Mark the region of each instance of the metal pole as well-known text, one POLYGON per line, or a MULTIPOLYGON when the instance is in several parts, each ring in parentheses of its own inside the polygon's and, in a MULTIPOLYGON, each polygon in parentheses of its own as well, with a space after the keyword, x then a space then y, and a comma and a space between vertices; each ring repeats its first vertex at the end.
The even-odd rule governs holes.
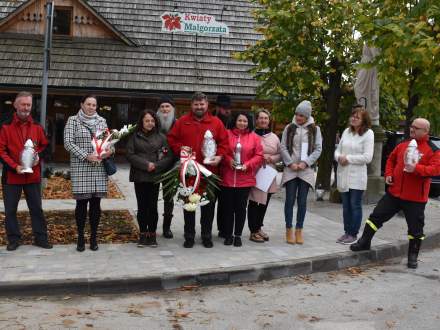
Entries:
POLYGON ((44 50, 43 77, 42 86, 41 100, 40 117, 40 123, 43 127, 44 131, 46 128, 46 119, 47 97, 48 81, 48 77, 50 66, 50 58, 52 39, 53 20, 54 14, 54 5, 53 1, 50 1, 45 4, 46 10, 46 23, 45 27, 44 50))

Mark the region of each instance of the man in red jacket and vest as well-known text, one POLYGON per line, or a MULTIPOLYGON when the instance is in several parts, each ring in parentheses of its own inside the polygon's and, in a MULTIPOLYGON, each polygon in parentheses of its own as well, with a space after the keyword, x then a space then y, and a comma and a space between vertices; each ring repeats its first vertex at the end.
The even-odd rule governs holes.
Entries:
POLYGON ((31 218, 34 237, 34 245, 48 249, 53 247, 48 241, 46 221, 43 214, 41 196, 41 171, 38 154, 44 150, 47 146, 48 142, 43 129, 39 124, 34 123, 31 115, 32 103, 32 94, 28 92, 22 92, 17 95, 13 105, 16 111, 9 122, 3 124, 0 131, 0 157, 3 164, 2 181, 4 206, 5 210, 5 224, 8 241, 7 250, 10 251, 16 250, 20 244, 21 235, 16 213, 19 200, 23 190, 25 195, 31 218), (24 148, 24 144, 29 139, 33 142, 36 155, 35 160, 32 167, 33 173, 24 173, 20 160, 20 155, 24 148))
POLYGON ((389 187, 387 192, 378 203, 366 222, 362 236, 358 241, 350 246, 351 251, 360 251, 370 249, 371 241, 375 233, 384 223, 392 218, 395 214, 401 210, 404 212, 408 228, 409 247, 408 252, 408 268, 417 268, 417 259, 422 240, 424 239, 423 229, 424 225, 424 212, 430 190, 431 176, 435 176, 440 175, 440 150, 429 139, 429 135, 430 125, 429 121, 423 118, 418 118, 413 121, 410 127, 410 139, 399 144, 392 152, 387 160, 385 172, 385 182, 389 187), (418 163, 412 164, 405 164, 404 160, 408 145, 412 139, 416 139, 418 149, 422 156, 418 163))
MULTIPOLYGON (((182 146, 190 146, 195 153, 197 162, 203 163, 204 156, 201 151, 206 130, 210 130, 217 145, 217 153, 208 169, 214 173, 218 173, 218 166, 224 156, 229 150, 228 134, 221 120, 212 115, 208 111, 208 100, 205 94, 197 92, 193 95, 191 103, 191 112, 178 119, 168 135, 168 142, 172 150, 176 155, 180 155, 180 150, 182 146)), ((210 203, 201 207, 201 231, 202 243, 207 248, 213 247, 212 238, 212 225, 215 209, 215 201, 211 201, 210 203)), ((195 232, 195 212, 189 212, 184 210, 184 218, 185 222, 184 229, 184 248, 192 248, 194 244, 195 232)))

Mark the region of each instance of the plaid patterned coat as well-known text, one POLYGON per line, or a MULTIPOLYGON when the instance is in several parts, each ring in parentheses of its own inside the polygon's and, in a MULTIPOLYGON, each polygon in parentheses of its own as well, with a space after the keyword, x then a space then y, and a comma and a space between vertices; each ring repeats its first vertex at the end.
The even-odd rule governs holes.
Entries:
MULTIPOLYGON (((64 147, 70 154, 70 162, 72 189, 73 194, 107 193, 108 177, 102 164, 93 164, 86 159, 87 155, 93 153, 93 148, 91 144, 92 136, 90 130, 80 122, 79 118, 75 115, 68 118, 64 131, 64 147)), ((96 129, 104 129, 108 127, 104 118, 99 117, 96 129)))

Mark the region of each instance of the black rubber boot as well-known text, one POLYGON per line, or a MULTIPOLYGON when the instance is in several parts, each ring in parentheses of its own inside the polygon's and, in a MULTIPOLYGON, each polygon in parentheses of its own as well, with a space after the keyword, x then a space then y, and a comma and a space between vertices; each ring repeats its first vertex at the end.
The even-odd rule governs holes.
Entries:
POLYGON ((417 263, 418 256, 422 241, 420 238, 414 238, 409 240, 408 256, 408 260, 407 267, 412 269, 416 269, 418 266, 418 261, 417 263))
POLYGON ((369 250, 371 247, 371 241, 373 237, 376 232, 371 226, 368 222, 365 225, 363 233, 361 237, 357 242, 350 245, 350 249, 353 251, 360 251, 369 250))

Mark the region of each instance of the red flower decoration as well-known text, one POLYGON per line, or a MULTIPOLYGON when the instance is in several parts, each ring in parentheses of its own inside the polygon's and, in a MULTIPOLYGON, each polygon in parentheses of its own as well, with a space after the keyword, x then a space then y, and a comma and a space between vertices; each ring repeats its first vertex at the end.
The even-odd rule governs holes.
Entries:
POLYGON ((175 29, 181 29, 181 17, 178 15, 170 15, 166 14, 168 15, 163 15, 162 18, 164 21, 165 28, 171 31, 175 29))

